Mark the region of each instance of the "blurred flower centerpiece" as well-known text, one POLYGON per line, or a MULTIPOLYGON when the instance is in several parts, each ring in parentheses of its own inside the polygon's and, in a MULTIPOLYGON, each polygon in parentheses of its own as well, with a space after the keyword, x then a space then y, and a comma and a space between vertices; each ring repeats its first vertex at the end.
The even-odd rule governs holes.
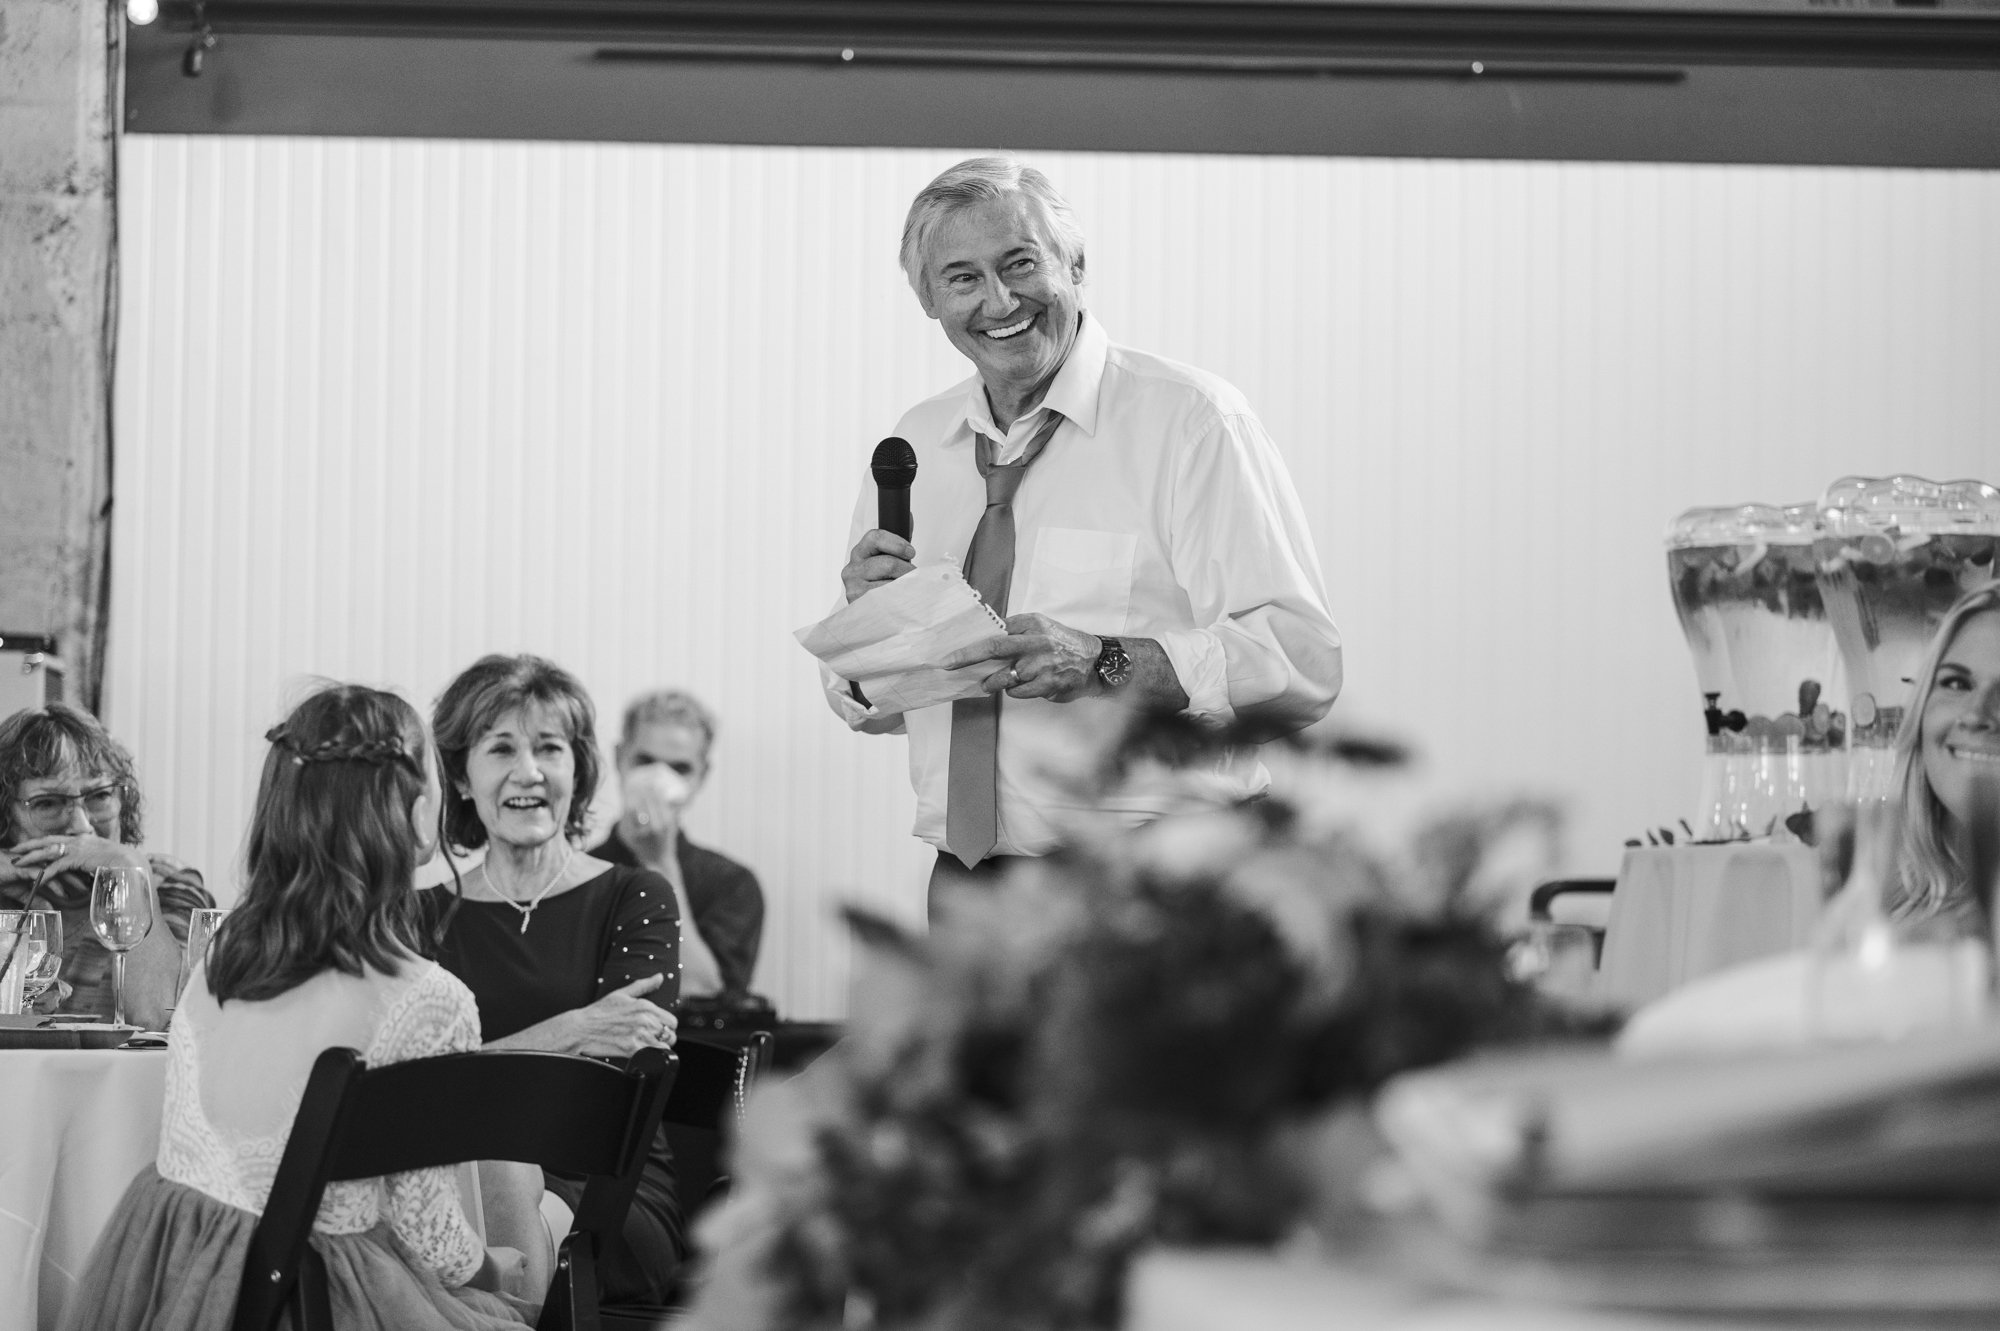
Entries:
POLYGON ((1699 807, 1692 826, 1699 841, 1727 841, 1764 836, 1787 838, 1786 818, 1839 797, 1844 785, 1843 751, 1847 721, 1830 686, 1839 657, 1817 578, 1817 510, 1810 504, 1781 507, 1752 505, 1691 509, 1670 523, 1666 544, 1671 591, 1702 694, 1706 750, 1699 807))
MULTIPOLYGON (((1252 804, 1173 816, 1137 830, 1080 841, 1017 870, 1001 888, 965 894, 926 938, 863 915, 853 919, 863 950, 849 1037, 799 1078, 759 1090, 734 1161, 735 1191, 705 1227, 704 1247, 718 1254, 687 1326, 705 1331, 890 1328, 965 1331, 1080 1331, 1118 1326, 1125 1270, 1151 1244, 1271 1243, 1292 1230, 1312 1200, 1307 1156, 1323 1159, 1329 1118, 1359 1123, 1365 1098, 1396 1072, 1445 1060, 1485 1042, 1543 1031, 1555 1017, 1507 970, 1506 949, 1469 891, 1492 849, 1523 825, 1546 826, 1548 808, 1526 802, 1427 824, 1403 854, 1368 848, 1352 830, 1351 780, 1322 749, 1270 746, 1275 794, 1252 804)), ((1170 764, 1120 758, 1112 778, 1159 783, 1163 769, 1195 773, 1213 742, 1179 721, 1149 721, 1141 731, 1179 746, 1170 764)))
POLYGON ((2000 544, 2000 490, 1973 479, 1941 483, 1899 474, 1886 478, 1846 477, 1829 486, 1818 505, 1822 533, 1815 545, 1820 585, 1850 683, 1853 730, 1847 798, 1859 802, 1891 797, 1895 740, 1925 649, 1948 607, 1967 590, 1995 576, 2000 544))

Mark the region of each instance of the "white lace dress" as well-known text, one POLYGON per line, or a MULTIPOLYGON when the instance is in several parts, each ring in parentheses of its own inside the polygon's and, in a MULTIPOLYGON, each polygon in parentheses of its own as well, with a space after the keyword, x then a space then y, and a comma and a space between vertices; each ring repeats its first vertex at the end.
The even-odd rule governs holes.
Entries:
MULTIPOLYGON (((461 982, 431 961, 410 961, 398 976, 322 973, 276 999, 216 1004, 198 970, 174 1016, 158 1163, 135 1179, 97 1247, 64 1325, 85 1331, 228 1331, 249 1239, 266 1200, 314 1060, 325 1048, 349 1045, 373 1065, 477 1048, 481 1038, 474 998, 461 982)), ((464 1286, 480 1267, 484 1248, 461 1206, 451 1171, 429 1170, 328 1185, 311 1240, 327 1262, 336 1324, 343 1331, 493 1331, 520 1326, 527 1316, 501 1299, 464 1286)))

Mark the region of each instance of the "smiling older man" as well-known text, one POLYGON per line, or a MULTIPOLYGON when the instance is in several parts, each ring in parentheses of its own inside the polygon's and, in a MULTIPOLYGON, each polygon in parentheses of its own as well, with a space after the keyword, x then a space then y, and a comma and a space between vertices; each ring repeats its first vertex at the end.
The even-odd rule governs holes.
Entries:
MULTIPOLYGON (((920 461, 912 496, 915 545, 871 526, 873 487, 863 486, 842 583, 849 601, 939 555, 961 559, 968 580, 1006 619, 1007 633, 942 664, 954 667, 992 660, 988 697, 886 718, 868 711, 842 681, 828 680, 828 700, 854 729, 907 730, 918 805, 915 833, 941 851, 932 883, 988 872, 1007 856, 1046 852, 1075 799, 1032 758, 1104 707, 1170 708, 1219 723, 1250 716, 1270 734, 1305 727, 1326 714, 1341 684, 1341 651, 1309 532, 1283 460, 1240 392, 1214 375, 1115 344, 1083 307, 1084 241, 1070 208, 1043 174, 1010 158, 986 156, 951 167, 915 197, 904 228, 900 261, 923 308, 978 374, 909 410, 897 427, 920 461)), ((1253 795, 1268 778, 1252 759, 1233 772, 1234 794, 1253 795)), ((1133 806, 1119 811, 1136 823, 1161 811, 1133 806)))

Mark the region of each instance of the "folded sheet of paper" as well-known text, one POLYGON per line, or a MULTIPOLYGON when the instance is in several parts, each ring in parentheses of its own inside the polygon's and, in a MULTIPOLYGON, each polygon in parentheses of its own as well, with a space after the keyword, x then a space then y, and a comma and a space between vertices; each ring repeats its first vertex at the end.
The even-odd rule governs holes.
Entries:
POLYGON ((1005 631, 1005 625, 963 577, 955 564, 944 562, 922 566, 888 584, 873 589, 820 622, 797 631, 794 637, 838 677, 857 682, 877 713, 899 713, 984 694, 980 683, 996 668, 986 661, 948 672, 935 664, 952 652, 975 645, 1005 631))

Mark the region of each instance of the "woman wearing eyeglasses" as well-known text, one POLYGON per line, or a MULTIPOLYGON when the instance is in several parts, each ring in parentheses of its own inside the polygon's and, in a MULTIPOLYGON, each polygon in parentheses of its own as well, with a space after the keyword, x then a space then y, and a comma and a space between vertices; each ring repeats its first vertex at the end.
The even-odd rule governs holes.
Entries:
MULTIPOLYGON (((150 1029, 164 1029, 192 909, 214 905, 198 871, 142 847, 142 802, 128 752, 89 714, 59 702, 17 712, 0 722, 0 908, 55 908, 63 914, 64 954, 61 981, 68 991, 61 1010, 112 1016, 111 957, 90 925, 90 893, 94 869, 111 866, 137 866, 151 872, 158 910, 154 930, 127 955, 126 1008, 128 1019, 150 1029)), ((43 1002, 53 1006, 56 989, 43 1002)))

